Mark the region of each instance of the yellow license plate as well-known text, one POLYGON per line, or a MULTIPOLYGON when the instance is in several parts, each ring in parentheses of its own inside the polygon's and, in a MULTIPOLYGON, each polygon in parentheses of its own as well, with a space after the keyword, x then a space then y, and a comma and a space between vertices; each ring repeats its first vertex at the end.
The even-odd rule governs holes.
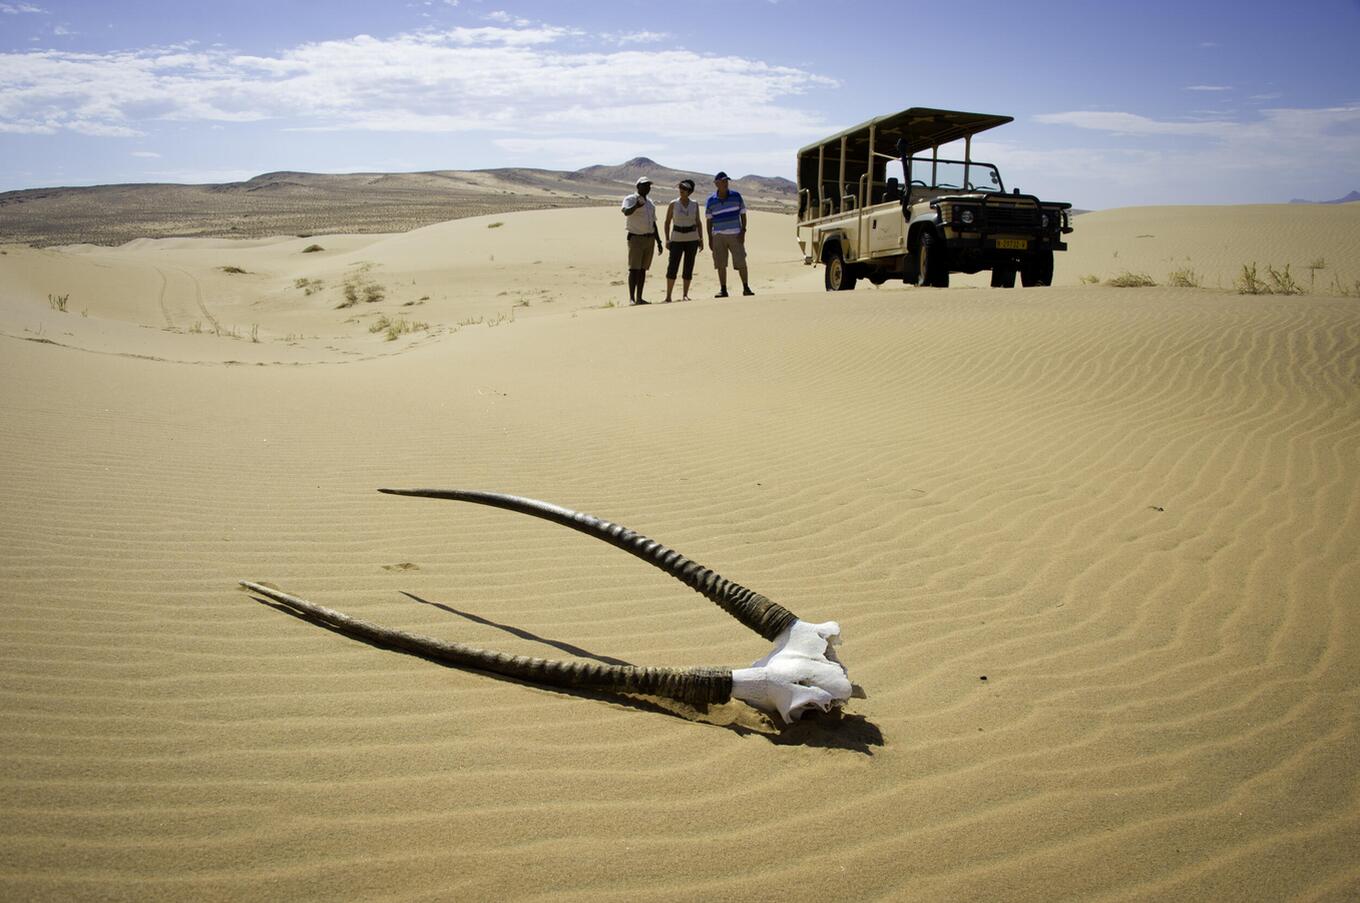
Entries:
POLYGON ((995 245, 998 249, 1021 250, 1027 250, 1027 240, 1015 239, 997 239, 995 245))

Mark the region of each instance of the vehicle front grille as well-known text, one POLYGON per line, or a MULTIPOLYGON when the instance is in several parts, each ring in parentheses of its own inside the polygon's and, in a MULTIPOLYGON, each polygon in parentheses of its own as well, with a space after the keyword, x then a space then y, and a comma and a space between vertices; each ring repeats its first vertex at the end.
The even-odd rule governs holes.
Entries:
POLYGON ((1040 210, 1034 206, 1005 206, 989 204, 985 207, 986 217, 986 229, 990 232, 1005 232, 1010 231, 1027 232, 1035 232, 1040 230, 1040 210))

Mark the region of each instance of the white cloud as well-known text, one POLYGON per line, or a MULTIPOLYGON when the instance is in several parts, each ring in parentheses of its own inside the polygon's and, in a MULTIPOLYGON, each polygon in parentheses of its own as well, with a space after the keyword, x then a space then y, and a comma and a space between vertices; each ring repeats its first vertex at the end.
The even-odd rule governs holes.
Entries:
POLYGON ((836 83, 807 71, 734 56, 707 56, 684 50, 661 51, 577 49, 576 31, 507 16, 511 24, 429 31, 379 38, 367 35, 299 45, 273 55, 247 55, 188 45, 103 53, 45 51, 0 54, 0 130, 34 132, 66 129, 90 134, 137 135, 157 121, 244 122, 272 120, 287 129, 432 132, 491 131, 570 137, 615 130, 634 138, 695 129, 719 117, 728 135, 810 136, 824 129, 822 119, 787 102, 792 98, 836 83), (700 67, 722 92, 697 91, 693 74, 700 67), (648 72, 646 89, 639 89, 637 72, 648 72))
POLYGON ((1067 125, 1083 129, 1106 132, 1120 136, 1168 135, 1210 137, 1221 136, 1224 132, 1223 124, 1213 123, 1174 121, 1160 121, 1132 113, 1112 111, 1075 111, 1039 115, 1035 117, 1036 121, 1047 124, 1067 125))
POLYGON ((150 151, 131 151, 131 156, 139 158, 157 159, 161 157, 162 155, 158 153, 150 151))
POLYGON ((1131 113, 1078 111, 1035 116, 1038 122, 1106 133, 1114 146, 1076 147, 1041 154, 1012 148, 997 156, 1019 163, 1037 179, 1084 188, 1103 197, 1102 206, 1133 203, 1223 203, 1251 199, 1264 202, 1348 190, 1344 187, 1360 183, 1360 105, 1325 108, 1282 108, 1261 110, 1250 119, 1222 119, 1196 122, 1161 121, 1131 113))
POLYGON ((1224 92, 1232 90, 1231 86, 1213 85, 1208 85, 1201 84, 1186 86, 1185 90, 1189 91, 1206 92, 1224 92))
POLYGON ((0 2, 0 14, 12 15, 25 14, 47 14, 47 11, 31 4, 23 3, 17 3, 0 2))
POLYGON ((622 32, 604 33, 599 36, 603 41, 615 45, 657 43, 667 39, 669 35, 663 32, 642 31, 622 32))

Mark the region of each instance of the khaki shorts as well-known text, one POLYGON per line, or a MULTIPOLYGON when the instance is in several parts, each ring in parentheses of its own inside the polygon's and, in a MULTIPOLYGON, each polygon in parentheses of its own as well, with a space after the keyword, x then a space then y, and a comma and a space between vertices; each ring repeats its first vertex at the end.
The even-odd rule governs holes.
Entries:
POLYGON ((652 263, 656 240, 653 235, 639 235, 628 233, 628 269, 633 270, 639 269, 644 270, 648 269, 652 263))
POLYGON ((723 269, 727 267, 730 253, 732 266, 738 270, 746 268, 746 255, 744 247, 744 236, 737 234, 714 233, 711 238, 713 260, 716 268, 723 269))

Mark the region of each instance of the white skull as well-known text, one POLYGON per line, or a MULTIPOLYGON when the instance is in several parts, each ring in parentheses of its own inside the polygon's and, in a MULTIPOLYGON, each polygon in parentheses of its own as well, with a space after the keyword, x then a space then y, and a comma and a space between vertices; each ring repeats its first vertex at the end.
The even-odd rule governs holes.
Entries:
POLYGON ((853 689, 845 668, 836 657, 832 646, 839 643, 840 628, 836 622, 813 624, 798 620, 777 637, 774 649, 750 668, 733 670, 733 696, 767 712, 777 711, 787 724, 797 720, 808 707, 815 706, 824 712, 847 701, 853 689))

